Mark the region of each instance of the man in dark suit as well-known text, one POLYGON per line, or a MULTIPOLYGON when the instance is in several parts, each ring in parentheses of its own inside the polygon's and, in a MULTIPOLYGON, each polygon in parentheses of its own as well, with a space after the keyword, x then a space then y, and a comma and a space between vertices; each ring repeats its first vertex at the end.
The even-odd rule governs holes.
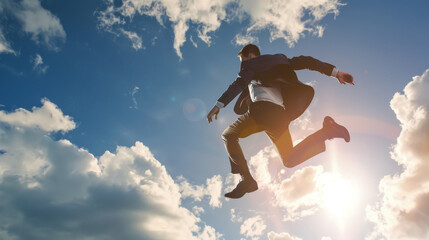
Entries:
POLYGON ((277 149, 284 165, 289 168, 293 167, 320 153, 325 151, 325 140, 336 138, 343 138, 346 142, 350 142, 350 135, 346 128, 338 124, 329 116, 325 117, 322 128, 309 136, 294 147, 289 130, 289 124, 303 113, 311 102, 315 92, 312 87, 300 82, 294 70, 308 69, 318 71, 326 75, 336 77, 341 84, 354 84, 352 75, 340 71, 332 65, 307 56, 301 56, 290 59, 283 54, 267 55, 261 55, 258 46, 248 43, 238 54, 241 61, 240 71, 237 78, 222 95, 207 116, 208 122, 212 121, 213 116, 217 119, 218 112, 241 93, 234 107, 234 111, 241 116, 223 132, 222 137, 229 156, 232 173, 241 175, 242 180, 233 191, 224 195, 230 198, 240 198, 246 193, 256 191, 258 187, 250 172, 245 158, 238 142, 238 138, 243 138, 258 132, 265 131, 277 149))

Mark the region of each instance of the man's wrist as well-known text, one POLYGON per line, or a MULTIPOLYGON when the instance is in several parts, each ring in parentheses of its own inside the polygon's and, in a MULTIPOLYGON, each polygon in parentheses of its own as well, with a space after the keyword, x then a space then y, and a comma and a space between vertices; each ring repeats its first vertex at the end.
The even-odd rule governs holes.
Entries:
POLYGON ((336 67, 334 67, 331 74, 332 77, 337 77, 337 75, 339 71, 336 67))
POLYGON ((224 107, 224 103, 217 101, 215 105, 216 106, 220 108, 223 108, 224 107))

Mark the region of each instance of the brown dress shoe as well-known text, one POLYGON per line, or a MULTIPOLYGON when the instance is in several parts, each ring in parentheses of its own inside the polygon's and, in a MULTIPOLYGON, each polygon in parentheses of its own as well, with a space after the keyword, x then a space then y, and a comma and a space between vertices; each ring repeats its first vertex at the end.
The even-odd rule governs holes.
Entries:
POLYGON ((244 180, 238 183, 238 184, 235 189, 230 192, 225 194, 224 196, 229 198, 238 199, 236 198, 241 198, 244 194, 256 191, 258 188, 257 182, 256 181, 252 179, 253 180, 244 180))
POLYGON ((327 139, 339 138, 343 138, 346 142, 349 142, 350 140, 350 135, 347 129, 343 126, 336 123, 331 117, 327 116, 324 119, 323 125, 323 129, 327 130, 326 131, 326 135, 327 139))

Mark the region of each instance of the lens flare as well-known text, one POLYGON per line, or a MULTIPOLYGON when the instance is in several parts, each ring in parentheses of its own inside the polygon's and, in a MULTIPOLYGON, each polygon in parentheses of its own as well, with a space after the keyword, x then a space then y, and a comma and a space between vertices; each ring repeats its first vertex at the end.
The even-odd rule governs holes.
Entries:
POLYGON ((207 109, 205 104, 202 100, 195 98, 191 99, 189 99, 184 103, 183 107, 183 111, 186 118, 191 121, 198 121, 203 119, 207 113, 207 109))

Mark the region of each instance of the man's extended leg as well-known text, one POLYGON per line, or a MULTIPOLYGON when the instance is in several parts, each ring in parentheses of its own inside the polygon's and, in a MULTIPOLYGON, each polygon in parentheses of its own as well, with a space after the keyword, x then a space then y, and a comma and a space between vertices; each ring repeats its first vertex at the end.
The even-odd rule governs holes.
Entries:
POLYGON ((291 168, 296 166, 316 155, 326 150, 325 142, 327 139, 338 138, 344 138, 345 142, 350 142, 350 137, 348 132, 346 128, 342 126, 337 124, 331 117, 325 117, 323 125, 323 128, 308 136, 297 145, 291 149, 291 143, 289 129, 280 134, 275 131, 266 131, 275 144, 281 156, 283 163, 286 167, 291 168))
POLYGON ((323 128, 308 136, 303 140, 295 146, 293 148, 289 148, 290 145, 287 139, 287 135, 291 136, 290 135, 289 130, 285 131, 280 138, 273 141, 276 146, 281 157, 283 163, 286 167, 291 168, 296 166, 320 153, 324 152, 326 148, 325 144, 326 136, 325 132, 323 128))
POLYGON ((242 196, 247 192, 257 190, 257 185, 255 181, 251 175, 245 158, 241 148, 239 144, 239 138, 244 138, 254 133, 262 131, 262 129, 257 125, 248 112, 243 115, 239 117, 236 121, 225 130, 222 135, 229 158, 231 166, 231 172, 240 174, 243 181, 231 192, 224 195, 227 197, 234 198, 238 198, 242 196))

